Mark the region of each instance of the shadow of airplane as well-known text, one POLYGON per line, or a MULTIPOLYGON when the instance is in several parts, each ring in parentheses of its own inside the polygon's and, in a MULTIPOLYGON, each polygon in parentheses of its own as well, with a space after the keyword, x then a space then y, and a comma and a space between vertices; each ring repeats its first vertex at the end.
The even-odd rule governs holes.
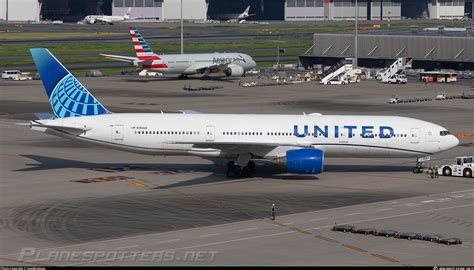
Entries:
POLYGON ((200 77, 199 76, 195 76, 195 77, 192 76, 185 79, 179 79, 176 77, 152 77, 134 78, 136 77, 128 78, 123 78, 122 80, 129 82, 144 83, 146 83, 158 81, 180 81, 184 82, 189 81, 196 81, 200 80, 205 81, 212 81, 230 83, 235 83, 235 78, 230 78, 222 76, 212 76, 208 79, 204 80, 200 77))
MULTIPOLYGON (((118 172, 123 170, 130 171, 153 171, 187 173, 194 173, 198 172, 211 173, 210 175, 182 181, 164 186, 155 187, 152 189, 164 189, 199 185, 213 183, 221 183, 233 181, 252 181, 260 178, 277 180, 302 181, 321 180, 315 175, 284 174, 274 165, 268 164, 268 162, 260 161, 257 164, 257 178, 244 178, 240 179, 228 178, 224 175, 226 165, 224 160, 212 160, 214 164, 161 164, 139 163, 98 163, 72 160, 53 157, 34 155, 20 155, 23 157, 36 161, 37 163, 25 165, 30 167, 15 170, 13 171, 25 172, 55 169, 64 169, 71 168, 88 169, 92 170, 97 169, 110 169, 118 172)), ((411 171, 411 166, 406 166, 385 165, 381 166, 359 165, 328 165, 324 167, 326 172, 406 172, 411 171)))

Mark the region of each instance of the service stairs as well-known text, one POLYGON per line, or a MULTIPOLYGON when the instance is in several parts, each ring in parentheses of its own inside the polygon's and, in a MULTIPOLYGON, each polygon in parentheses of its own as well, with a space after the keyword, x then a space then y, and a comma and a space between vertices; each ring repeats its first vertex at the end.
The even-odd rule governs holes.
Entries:
POLYGON ((407 60, 408 59, 404 57, 402 58, 398 58, 395 62, 391 64, 389 68, 382 73, 380 78, 382 82, 387 82, 396 75, 399 74, 404 74, 406 69, 411 67, 411 59, 407 60))
POLYGON ((321 82, 322 84, 326 84, 330 81, 337 77, 346 72, 346 60, 344 59, 342 59, 334 65, 329 68, 328 70, 324 71, 321 75, 321 82))

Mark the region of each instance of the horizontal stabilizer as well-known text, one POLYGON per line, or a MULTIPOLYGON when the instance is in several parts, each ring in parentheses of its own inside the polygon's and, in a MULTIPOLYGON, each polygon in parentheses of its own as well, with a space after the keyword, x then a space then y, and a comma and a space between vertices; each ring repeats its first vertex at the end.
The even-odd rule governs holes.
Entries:
POLYGON ((35 113, 35 115, 38 119, 39 120, 51 119, 54 118, 54 115, 50 113, 44 112, 37 112, 39 113, 35 113))
POLYGON ((67 125, 69 126, 59 125, 43 124, 35 121, 31 121, 29 126, 33 129, 38 128, 47 128, 62 131, 69 133, 81 133, 92 130, 90 129, 92 128, 86 128, 85 126, 77 125, 67 125))

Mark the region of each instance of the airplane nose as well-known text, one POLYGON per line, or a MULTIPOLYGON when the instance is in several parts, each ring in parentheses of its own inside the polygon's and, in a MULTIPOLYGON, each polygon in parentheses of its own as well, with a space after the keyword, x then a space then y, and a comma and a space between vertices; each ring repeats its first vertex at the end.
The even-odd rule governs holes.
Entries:
POLYGON ((459 140, 456 136, 452 135, 451 134, 452 140, 452 147, 454 147, 458 145, 459 144, 459 140))

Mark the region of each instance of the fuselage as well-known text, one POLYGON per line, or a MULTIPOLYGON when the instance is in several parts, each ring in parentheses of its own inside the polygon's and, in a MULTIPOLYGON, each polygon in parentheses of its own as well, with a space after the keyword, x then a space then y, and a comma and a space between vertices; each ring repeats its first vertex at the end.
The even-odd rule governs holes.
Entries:
POLYGON ((155 60, 150 64, 143 65, 143 68, 153 71, 156 71, 167 74, 178 74, 191 75, 205 73, 203 67, 210 66, 216 66, 228 64, 233 64, 241 66, 245 72, 246 71, 256 67, 256 62, 249 55, 238 53, 198 53, 194 54, 168 54, 158 55, 159 60, 155 60))
POLYGON ((458 139, 441 126, 428 122, 411 118, 394 116, 360 116, 338 115, 275 115, 253 114, 143 114, 109 114, 36 121, 42 124, 76 127, 80 127, 87 131, 74 133, 36 127, 34 129, 56 135, 143 154, 156 155, 193 155, 207 157, 236 158, 242 149, 239 145, 250 145, 249 152, 256 158, 270 159, 282 156, 289 150, 305 148, 321 149, 326 157, 418 157, 430 155, 450 149, 458 144, 458 139), (212 146, 219 145, 218 149, 212 146))
POLYGON ((124 21, 127 19, 123 16, 119 16, 99 15, 89 15, 84 18, 84 21, 89 24, 93 24, 97 22, 104 23, 115 23, 124 21))

